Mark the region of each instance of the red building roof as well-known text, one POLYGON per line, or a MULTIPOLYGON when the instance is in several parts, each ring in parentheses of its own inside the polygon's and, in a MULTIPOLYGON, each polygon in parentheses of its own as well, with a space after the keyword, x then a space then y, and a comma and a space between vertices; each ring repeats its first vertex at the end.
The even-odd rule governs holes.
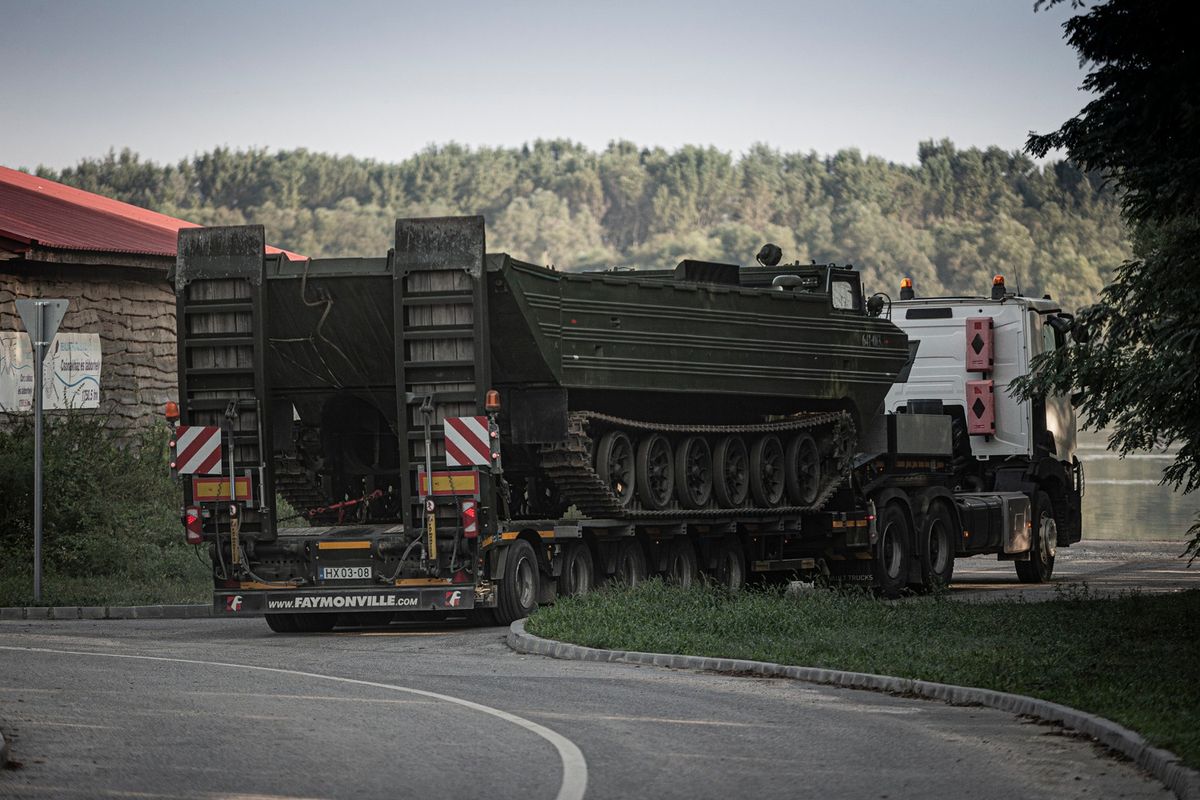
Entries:
MULTIPOLYGON (((58 249, 169 256, 175 256, 177 251, 177 233, 180 228, 201 227, 195 224, 5 167, 0 166, 0 236, 20 243, 58 249)), ((267 253, 282 253, 292 260, 305 260, 304 256, 267 245, 267 253)))

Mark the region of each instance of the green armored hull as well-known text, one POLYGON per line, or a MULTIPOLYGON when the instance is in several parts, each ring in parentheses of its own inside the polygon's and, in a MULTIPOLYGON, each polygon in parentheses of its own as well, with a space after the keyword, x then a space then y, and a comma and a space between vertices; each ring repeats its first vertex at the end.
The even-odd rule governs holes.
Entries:
MULTIPOLYGON (((662 420, 727 422, 753 419, 755 414, 841 409, 859 419, 876 411, 908 359, 907 336, 887 320, 865 315, 856 272, 820 267, 804 268, 813 290, 801 291, 693 281, 660 275, 640 279, 636 273, 563 273, 524 264, 502 255, 489 257, 493 382, 516 387, 531 384, 562 386, 580 403, 615 413, 653 413, 662 420), (834 305, 835 294, 845 300, 840 309, 834 305)), ((774 274, 796 274, 801 268, 773 270, 774 274)), ((755 280, 762 283, 765 271, 757 268, 755 280)), ((737 271, 726 271, 729 280, 739 279, 737 271)))

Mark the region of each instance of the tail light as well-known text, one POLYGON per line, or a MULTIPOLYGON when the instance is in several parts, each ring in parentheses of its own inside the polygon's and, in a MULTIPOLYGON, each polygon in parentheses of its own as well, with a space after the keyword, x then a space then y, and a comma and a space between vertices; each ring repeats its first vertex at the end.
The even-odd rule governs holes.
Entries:
POLYGON ((477 504, 475 500, 463 500, 461 508, 463 532, 464 538, 471 539, 478 537, 478 515, 477 504))
POLYGON ((185 528, 185 539, 188 544, 195 545, 203 544, 203 536, 202 527, 203 523, 200 509, 196 507, 189 507, 184 510, 183 517, 183 521, 185 528))

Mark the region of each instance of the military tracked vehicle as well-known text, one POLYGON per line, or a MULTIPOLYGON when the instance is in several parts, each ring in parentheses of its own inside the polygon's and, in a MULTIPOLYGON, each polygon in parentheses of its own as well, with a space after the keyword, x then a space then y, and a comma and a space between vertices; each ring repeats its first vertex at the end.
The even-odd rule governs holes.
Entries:
MULTIPOLYGON (((562 594, 578 594, 607 579, 635 583, 656 572, 686 585, 705 572, 729 586, 812 573, 873 584, 888 595, 950 581, 954 557, 987 551, 1027 562, 1040 551, 1027 525, 1048 476, 1045 449, 1009 460, 1008 470, 980 470, 966 429, 969 407, 931 394, 884 406, 919 361, 919 347, 896 321, 890 299, 865 296, 856 270, 830 265, 781 264, 769 247, 757 268, 687 260, 670 270, 567 273, 486 252, 482 218, 398 220, 395 248, 384 258, 293 261, 265 253, 261 227, 183 229, 174 279, 178 300, 180 399, 169 415, 175 428, 173 468, 185 484, 187 541, 207 545, 214 567, 217 612, 264 615, 275 630, 317 630, 409 612, 483 612, 505 623, 562 594)), ((1041 531, 1063 545, 1078 538, 1076 467, 1053 459, 1059 533, 1041 531)))

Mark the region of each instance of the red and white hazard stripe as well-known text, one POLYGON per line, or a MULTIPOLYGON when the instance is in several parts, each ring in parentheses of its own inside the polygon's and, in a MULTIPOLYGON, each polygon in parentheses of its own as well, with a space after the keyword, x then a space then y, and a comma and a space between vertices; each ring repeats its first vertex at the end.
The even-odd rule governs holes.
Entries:
POLYGON ((473 416, 471 417, 449 417, 444 420, 445 446, 447 467, 462 467, 475 465, 486 466, 491 464, 491 446, 487 416, 473 416))
POLYGON ((176 430, 176 448, 175 469, 180 474, 220 474, 222 467, 222 453, 220 427, 214 426, 179 426, 176 430))

